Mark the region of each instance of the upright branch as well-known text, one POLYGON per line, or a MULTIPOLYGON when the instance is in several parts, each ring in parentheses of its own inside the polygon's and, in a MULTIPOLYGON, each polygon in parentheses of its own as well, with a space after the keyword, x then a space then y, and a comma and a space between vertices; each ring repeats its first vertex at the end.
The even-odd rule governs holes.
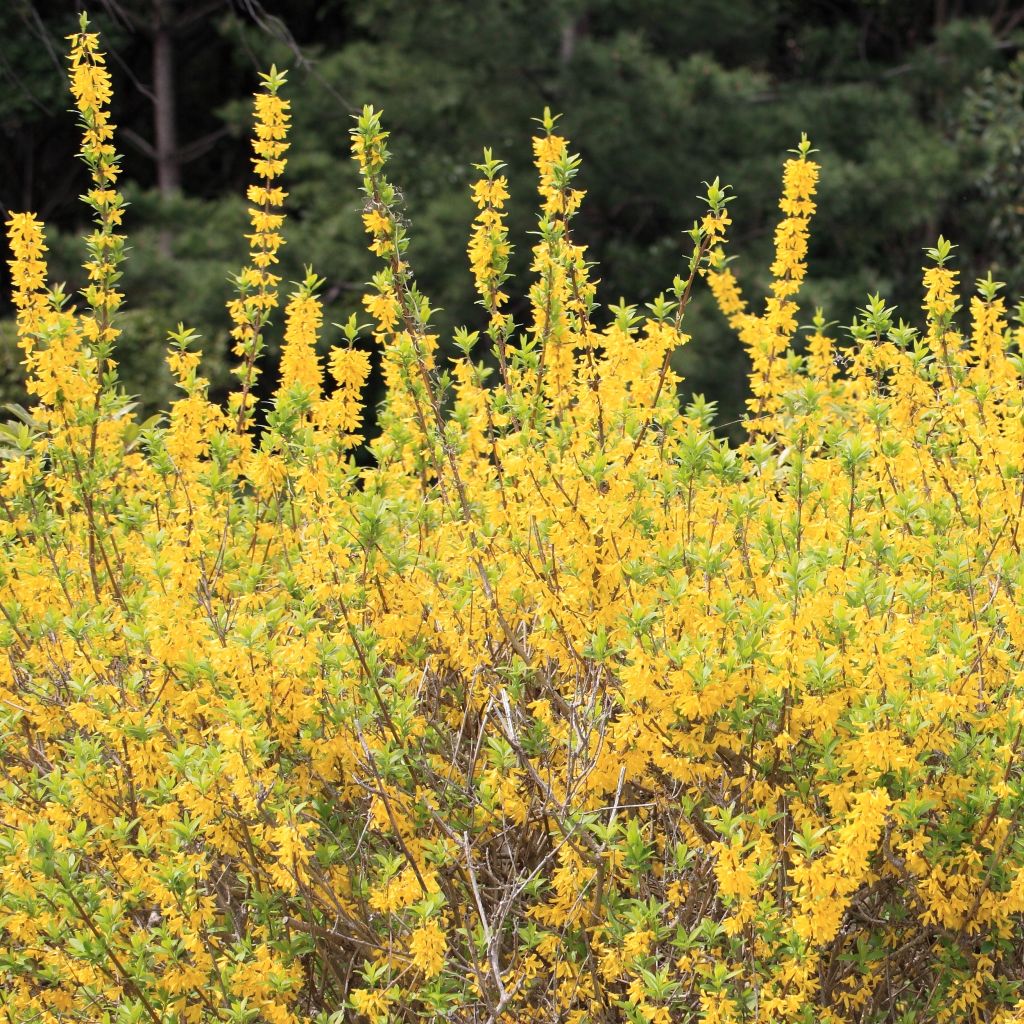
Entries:
POLYGON ((231 335, 235 342, 233 350, 240 360, 234 371, 241 381, 241 388, 230 395, 229 409, 235 417, 235 431, 240 438, 246 435, 253 422, 254 385, 259 373, 258 359, 265 347, 263 333, 278 303, 280 278, 271 270, 278 262, 278 253, 284 241, 280 231, 284 221, 282 209, 287 194, 277 183, 285 171, 290 104, 278 94, 286 79, 286 74, 272 67, 269 73, 261 74, 263 88, 255 97, 254 109, 253 166, 256 182, 248 187, 247 197, 252 205, 248 210, 252 231, 247 237, 250 245, 249 262, 235 279, 237 296, 229 302, 228 309, 233 325, 231 335))
POLYGON ((722 186, 717 177, 711 184, 706 183, 706 193, 702 198, 707 204, 707 210, 701 222, 695 223, 688 233, 692 246, 686 277, 677 276, 672 283, 672 300, 667 300, 663 295, 648 306, 657 320, 672 322, 652 399, 634 443, 624 462, 624 467, 629 465, 644 441, 654 417, 670 369, 672 357, 680 343, 684 340, 681 330, 685 315, 698 274, 709 268, 710 254, 724 243, 726 230, 731 222, 726 206, 735 197, 728 195, 729 186, 722 186))
POLYGON ((483 163, 473 165, 482 177, 472 186, 472 198, 479 212, 474 220, 468 247, 469 262, 479 296, 478 302, 488 313, 487 331, 497 355, 502 384, 507 396, 511 397, 507 349, 508 339, 513 326, 511 315, 502 311, 509 298, 503 289, 510 278, 508 264, 512 249, 505 223, 505 202, 508 198, 508 179, 499 172, 506 166, 494 158, 490 149, 485 148, 483 163))
POLYGON ((771 266, 773 279, 770 296, 766 300, 764 313, 749 339, 748 350, 752 363, 751 392, 748 405, 754 413, 752 425, 759 431, 770 432, 776 425, 775 416, 780 407, 780 392, 783 387, 778 370, 780 358, 789 347, 797 328, 797 305, 794 298, 805 279, 810 220, 816 208, 814 200, 820 166, 808 158, 815 152, 805 133, 790 159, 786 161, 783 174, 783 194, 778 205, 784 214, 775 231, 775 258, 771 266))
POLYGON ((69 37, 71 44, 69 78, 82 132, 82 143, 79 155, 90 171, 91 186, 82 199, 93 211, 95 230, 86 237, 88 284, 81 290, 90 312, 80 318, 82 335, 95 361, 95 387, 89 448, 90 467, 95 458, 100 408, 104 393, 112 393, 116 383, 112 353, 119 331, 115 325, 115 316, 124 296, 115 288, 120 276, 118 269, 124 258, 125 237, 116 230, 122 221, 125 202, 115 185, 119 172, 120 159, 113 144, 114 129, 108 108, 112 95, 111 83, 97 35, 87 31, 87 20, 83 13, 79 32, 69 37))

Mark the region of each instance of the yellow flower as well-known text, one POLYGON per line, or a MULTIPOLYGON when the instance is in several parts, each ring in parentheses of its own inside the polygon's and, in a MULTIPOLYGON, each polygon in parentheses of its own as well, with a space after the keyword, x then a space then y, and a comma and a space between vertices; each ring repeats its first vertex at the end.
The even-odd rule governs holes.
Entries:
POLYGON ((412 932, 409 941, 409 951, 413 958, 415 965, 428 977, 434 977, 441 971, 444 965, 447 946, 447 937, 436 920, 429 920, 412 932))

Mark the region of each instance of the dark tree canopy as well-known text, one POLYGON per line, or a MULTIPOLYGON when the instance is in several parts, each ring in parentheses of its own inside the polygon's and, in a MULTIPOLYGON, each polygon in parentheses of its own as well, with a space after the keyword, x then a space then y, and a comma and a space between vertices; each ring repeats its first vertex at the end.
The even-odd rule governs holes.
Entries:
MULTIPOLYGON (((871 292, 911 308, 919 304, 922 251, 940 232, 955 239, 965 283, 987 270, 1020 289, 1024 169, 1024 9, 1008 2, 718 0, 551 0, 449 0, 435 5, 390 0, 92 0, 85 4, 108 49, 116 87, 115 111, 131 208, 126 223, 133 248, 124 281, 128 300, 120 358, 127 383, 149 411, 166 402, 171 386, 160 359, 171 309, 204 336, 210 377, 226 385, 227 279, 243 261, 249 101, 259 71, 274 62, 289 69, 294 116, 283 276, 297 281, 307 261, 325 278, 329 321, 355 312, 372 263, 362 244, 357 181, 347 150, 351 115, 365 102, 383 108, 411 220, 413 265, 443 324, 473 324, 478 317, 462 251, 472 211, 467 188, 485 144, 510 166, 513 269, 522 274, 528 260, 534 191, 529 143, 534 119, 546 105, 565 113, 561 125, 583 158, 582 185, 588 193, 577 231, 603 269, 598 299, 615 303, 620 294, 652 296, 680 271, 685 231, 697 213, 702 181, 717 176, 735 188, 733 239, 737 273, 752 296, 764 283, 776 211, 779 161, 805 130, 820 152, 823 174, 803 307, 845 324, 871 292)), ((79 285, 82 169, 71 157, 77 145, 63 74, 64 39, 83 4, 77 0, 11 0, 0 6, 0 200, 4 211, 34 209, 47 220, 55 277, 79 285)), ((719 402, 722 423, 734 420, 742 404, 743 356, 708 300, 698 296, 690 316, 694 340, 679 356, 689 387, 719 402)), ((0 325, 2 398, 19 397, 18 367, 9 324, 0 325)))

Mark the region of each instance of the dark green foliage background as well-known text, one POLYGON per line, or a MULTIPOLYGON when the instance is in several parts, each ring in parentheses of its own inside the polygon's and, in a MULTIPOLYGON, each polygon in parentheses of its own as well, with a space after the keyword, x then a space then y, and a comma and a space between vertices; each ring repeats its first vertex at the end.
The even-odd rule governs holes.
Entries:
MULTIPOLYGON (((1014 291, 1022 286, 1021 249, 1024 238, 1024 12, 1007 2, 672 0, 287 0, 94 0, 85 6, 103 36, 116 86, 115 111, 131 208, 125 222, 133 249, 124 280, 128 299, 120 355, 125 382, 149 413, 167 403, 171 386, 162 360, 165 332, 181 319, 204 335, 208 372, 221 394, 227 385, 227 278, 245 259, 248 98, 270 62, 289 68, 295 127, 286 184, 290 195, 282 275, 294 281, 308 262, 324 277, 329 322, 359 310, 362 287, 375 267, 364 246, 355 172, 347 153, 351 114, 366 102, 383 108, 394 155, 393 179, 403 183, 413 238, 412 263, 442 327, 480 322, 463 251, 473 208, 467 192, 485 144, 509 165, 514 268, 525 290, 535 195, 529 141, 534 119, 546 104, 565 113, 561 126, 585 160, 581 182, 588 192, 578 231, 600 268, 602 302, 647 301, 676 275, 702 181, 718 175, 736 189, 731 247, 746 294, 758 301, 766 284, 782 160, 804 130, 813 138, 823 169, 804 307, 823 306, 828 319, 847 324, 871 291, 903 306, 910 319, 920 301, 921 250, 941 232, 959 242, 958 263, 967 284, 990 267, 1014 291), (161 4, 174 29, 174 84, 183 186, 180 196, 159 196, 152 153, 152 22, 161 4)), ((77 142, 62 70, 64 42, 82 5, 68 0, 7 0, 0 7, 0 199, 6 211, 33 208, 47 219, 55 279, 81 284, 76 235, 84 229, 84 169, 70 161, 77 142)), ((687 314, 694 341, 677 356, 689 388, 719 402, 723 430, 741 413, 746 368, 743 354, 704 294, 687 314)), ((0 323, 0 400, 17 400, 22 392, 10 320, 0 323)))

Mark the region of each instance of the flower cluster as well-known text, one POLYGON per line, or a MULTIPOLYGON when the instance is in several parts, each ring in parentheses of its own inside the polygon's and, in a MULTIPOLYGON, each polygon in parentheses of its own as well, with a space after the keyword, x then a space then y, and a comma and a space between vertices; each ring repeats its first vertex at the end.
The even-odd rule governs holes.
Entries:
POLYGON ((281 209, 288 194, 277 184, 287 165, 284 156, 288 148, 286 140, 290 120, 289 103, 278 94, 287 77, 275 67, 262 76, 264 88, 256 95, 252 163, 257 182, 249 187, 246 198, 254 205, 249 210, 252 232, 247 237, 250 247, 250 259, 236 279, 237 295, 227 305, 233 325, 231 335, 235 340, 234 352, 242 360, 236 370, 243 386, 231 396, 231 411, 237 414, 237 432, 242 433, 252 423, 253 387, 259 371, 258 360, 264 346, 263 331, 278 303, 278 286, 281 279, 270 269, 278 263, 278 252, 284 241, 280 231, 285 219, 281 209))

